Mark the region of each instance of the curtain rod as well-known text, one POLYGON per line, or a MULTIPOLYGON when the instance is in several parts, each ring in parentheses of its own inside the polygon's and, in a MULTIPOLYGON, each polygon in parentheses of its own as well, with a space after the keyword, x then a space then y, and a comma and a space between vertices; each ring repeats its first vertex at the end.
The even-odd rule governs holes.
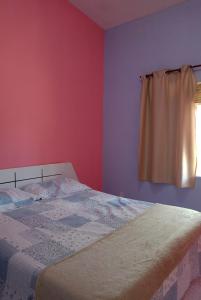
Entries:
MULTIPOLYGON (((178 69, 171 69, 166 71, 166 73, 169 73, 179 71, 182 69, 180 68, 176 68, 178 69)), ((197 65, 193 65, 189 66, 193 69, 196 68, 200 68, 201 66, 201 64, 197 65)), ((149 73, 151 74, 147 74, 144 76, 149 77, 153 76, 153 73, 149 73)), ((140 76, 141 79, 143 76, 140 76)))

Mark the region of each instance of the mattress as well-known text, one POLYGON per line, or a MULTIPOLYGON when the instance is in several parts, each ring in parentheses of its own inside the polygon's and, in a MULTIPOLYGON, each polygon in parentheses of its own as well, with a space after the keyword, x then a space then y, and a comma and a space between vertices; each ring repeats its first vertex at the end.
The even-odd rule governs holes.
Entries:
MULTIPOLYGON (((36 202, 0 214, 0 300, 14 299, 31 300, 35 299, 35 289, 38 276, 43 269, 85 248, 121 227, 141 214, 153 204, 141 201, 127 199, 110 195, 89 189, 84 191, 71 194, 63 198, 49 199, 36 202)), ((183 297, 191 282, 200 275, 201 247, 201 239, 198 239, 188 250, 185 256, 182 260, 163 283, 151 300, 179 300, 183 297)))

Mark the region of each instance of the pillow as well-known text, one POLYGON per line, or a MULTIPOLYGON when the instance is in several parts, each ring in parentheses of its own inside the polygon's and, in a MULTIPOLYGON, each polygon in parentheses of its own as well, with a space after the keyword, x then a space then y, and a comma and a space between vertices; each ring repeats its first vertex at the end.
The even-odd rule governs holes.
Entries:
POLYGON ((68 178, 64 176, 57 176, 57 177, 51 180, 46 181, 42 183, 36 183, 28 184, 22 187, 23 190, 27 192, 35 194, 42 199, 55 198, 61 197, 59 198, 65 197, 74 192, 81 191, 88 189, 89 187, 75 180, 68 178))
POLYGON ((55 184, 58 186, 60 191, 65 194, 70 194, 74 192, 77 192, 85 190, 90 188, 88 186, 81 183, 76 180, 69 178, 68 178, 64 176, 59 176, 54 179, 55 184))
POLYGON ((10 209, 15 209, 16 207, 20 207, 25 205, 30 204, 35 201, 39 199, 39 198, 37 195, 26 192, 21 190, 17 188, 0 188, 0 212, 2 212, 6 211, 10 209))

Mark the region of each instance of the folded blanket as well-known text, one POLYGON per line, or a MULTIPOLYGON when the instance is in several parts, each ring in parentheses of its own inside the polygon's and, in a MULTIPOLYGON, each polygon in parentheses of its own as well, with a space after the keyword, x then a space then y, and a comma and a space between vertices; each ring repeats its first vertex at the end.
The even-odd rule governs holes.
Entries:
POLYGON ((56 264, 46 268, 39 276, 37 283, 36 296, 37 300, 124 300, 149 300, 165 279, 181 260, 189 248, 196 240, 201 233, 201 214, 195 211, 182 208, 156 204, 147 210, 143 214, 108 236, 68 258, 56 264))

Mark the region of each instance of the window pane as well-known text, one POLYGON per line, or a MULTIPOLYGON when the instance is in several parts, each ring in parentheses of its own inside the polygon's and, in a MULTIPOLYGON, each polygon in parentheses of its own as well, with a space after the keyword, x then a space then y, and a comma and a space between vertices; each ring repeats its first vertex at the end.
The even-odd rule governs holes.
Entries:
POLYGON ((197 176, 201 177, 201 104, 197 104, 196 107, 196 135, 197 151, 197 176))

